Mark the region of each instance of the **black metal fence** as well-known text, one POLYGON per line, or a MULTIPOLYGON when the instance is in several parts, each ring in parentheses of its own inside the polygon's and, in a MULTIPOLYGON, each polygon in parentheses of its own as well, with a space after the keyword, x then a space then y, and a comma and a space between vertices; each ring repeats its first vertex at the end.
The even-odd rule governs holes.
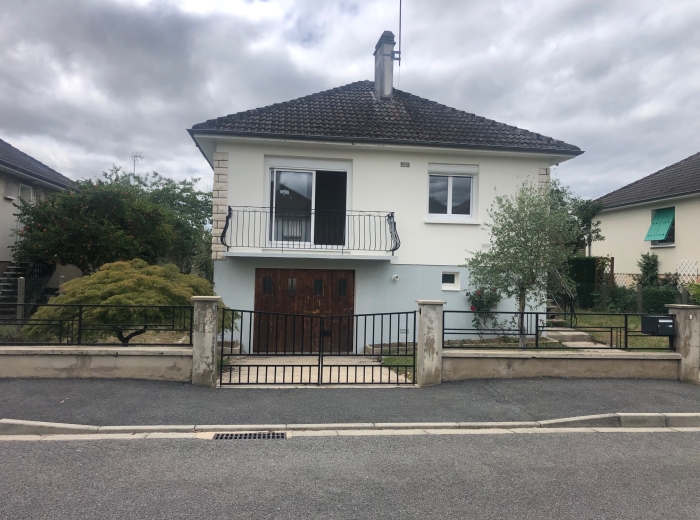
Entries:
POLYGON ((521 329, 526 341, 526 348, 543 349, 584 349, 659 350, 672 350, 672 343, 669 337, 647 335, 641 332, 641 313, 591 313, 503 312, 454 311, 444 310, 443 345, 445 349, 486 348, 504 349, 520 348, 521 329))
POLYGON ((236 247, 273 247, 283 249, 326 249, 393 252, 399 249, 400 242, 393 213, 387 212, 352 211, 329 211, 287 212, 275 211, 265 207, 237 207, 229 206, 225 226, 221 235, 221 241, 227 248, 236 247))
POLYGON ((29 345, 33 344, 52 345, 121 345, 139 346, 152 345, 192 345, 193 307, 189 306, 110 305, 4 304, 0 304, 0 344, 9 345, 29 345))
POLYGON ((271 384, 412 384, 415 371, 415 340, 416 312, 409 312, 336 316, 317 316, 224 309, 219 337, 220 361, 220 385, 271 384))

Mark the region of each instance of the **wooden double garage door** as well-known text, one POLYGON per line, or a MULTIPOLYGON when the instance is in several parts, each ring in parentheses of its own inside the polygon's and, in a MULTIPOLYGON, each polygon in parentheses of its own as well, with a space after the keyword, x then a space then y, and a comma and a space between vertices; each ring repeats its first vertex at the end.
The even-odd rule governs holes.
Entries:
POLYGON ((353 270, 280 269, 256 268, 255 293, 256 328, 253 344, 254 352, 265 353, 305 353, 322 351, 332 353, 348 353, 353 346, 355 274, 353 270))

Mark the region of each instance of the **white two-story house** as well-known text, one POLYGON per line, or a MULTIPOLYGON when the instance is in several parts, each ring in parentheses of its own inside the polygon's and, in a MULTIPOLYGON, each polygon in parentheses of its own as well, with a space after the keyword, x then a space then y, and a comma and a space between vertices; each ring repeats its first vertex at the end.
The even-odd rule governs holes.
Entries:
POLYGON ((462 311, 470 307, 465 295, 470 273, 462 267, 469 252, 488 247, 487 211, 496 195, 510 194, 525 180, 548 181, 549 167, 584 153, 577 146, 467 113, 393 88, 393 33, 385 32, 376 44, 374 81, 360 81, 291 101, 208 120, 187 130, 214 171, 214 227, 215 287, 228 306, 236 309, 323 315, 359 314, 414 310, 416 298, 446 300, 448 308, 462 311))

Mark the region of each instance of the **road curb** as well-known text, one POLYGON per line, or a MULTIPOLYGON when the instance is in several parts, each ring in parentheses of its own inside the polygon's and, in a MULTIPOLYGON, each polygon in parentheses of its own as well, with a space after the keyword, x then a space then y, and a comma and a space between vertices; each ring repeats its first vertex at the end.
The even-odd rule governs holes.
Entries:
POLYGON ((611 413, 538 421, 504 422, 469 422, 342 423, 293 424, 205 425, 159 425, 103 426, 44 422, 10 419, 0 419, 0 435, 109 434, 169 433, 208 432, 291 431, 351 430, 389 430, 428 429, 432 430, 447 429, 451 430, 460 429, 486 429, 579 428, 669 428, 700 427, 700 413, 611 413))

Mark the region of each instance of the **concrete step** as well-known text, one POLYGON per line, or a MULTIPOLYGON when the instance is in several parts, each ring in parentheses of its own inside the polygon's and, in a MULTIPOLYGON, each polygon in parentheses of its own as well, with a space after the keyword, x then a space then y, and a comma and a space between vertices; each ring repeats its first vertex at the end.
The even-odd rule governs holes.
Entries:
POLYGON ((548 327, 546 331, 546 337, 551 340, 558 341, 562 343, 579 342, 592 342, 592 338, 588 333, 565 327, 548 327))

